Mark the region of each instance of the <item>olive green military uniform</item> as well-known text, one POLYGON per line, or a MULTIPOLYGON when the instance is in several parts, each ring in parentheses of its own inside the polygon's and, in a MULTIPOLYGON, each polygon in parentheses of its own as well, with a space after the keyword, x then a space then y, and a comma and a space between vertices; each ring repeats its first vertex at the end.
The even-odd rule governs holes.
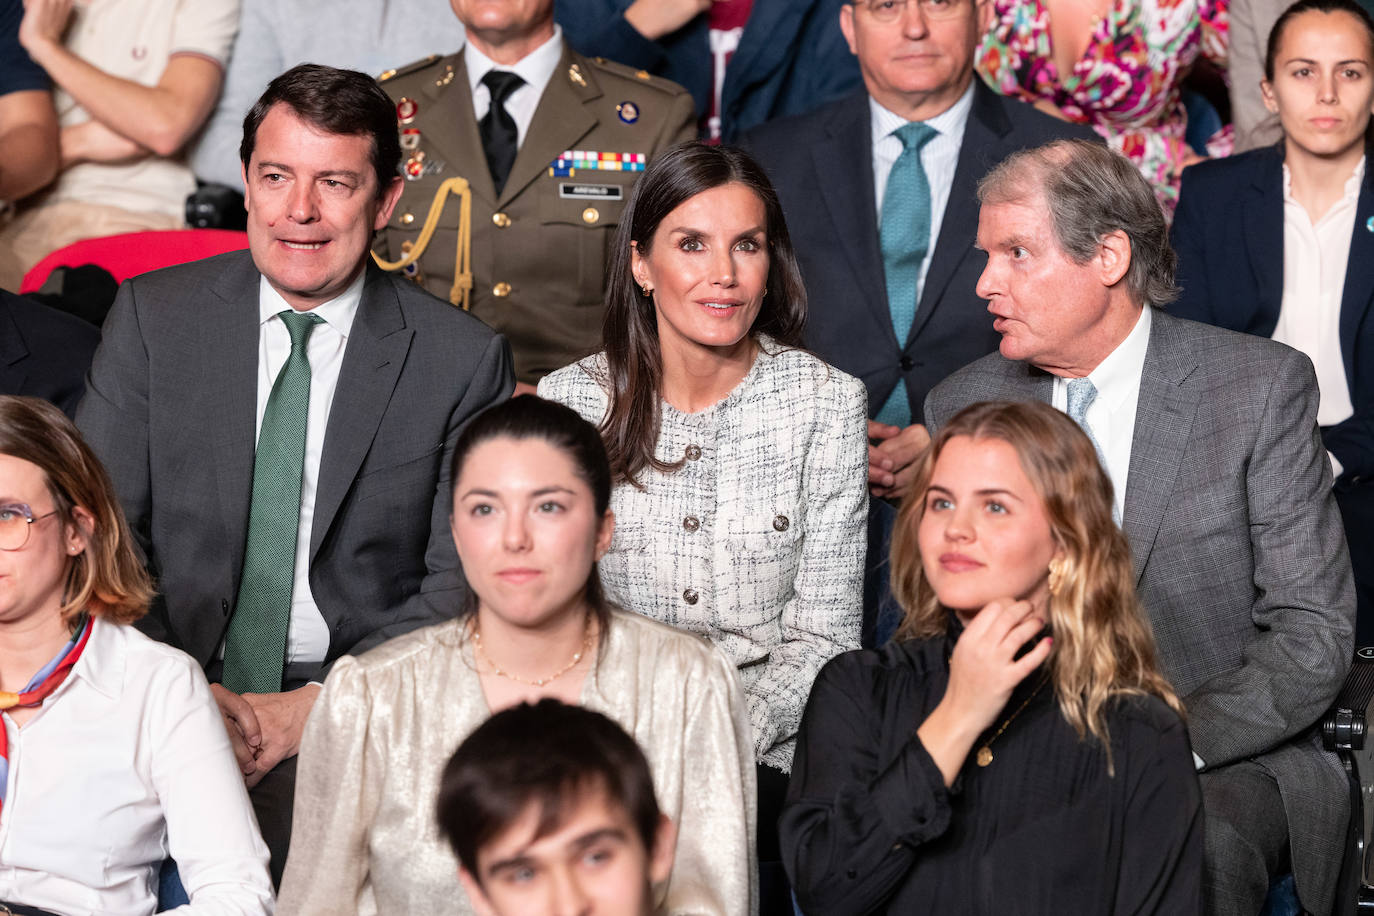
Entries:
MULTIPOLYGON (((496 194, 483 151, 463 54, 423 61, 382 77, 381 85, 397 103, 406 178, 404 192, 376 247, 379 255, 395 262, 414 247, 437 189, 448 177, 467 178, 472 192, 472 314, 507 337, 513 350, 517 380, 530 383, 601 348, 605 259, 633 183, 656 152, 696 135, 692 96, 675 84, 611 62, 585 58, 567 49, 543 93, 500 196, 496 194), (594 158, 602 167, 587 167, 594 158)), ((448 300, 453 281, 460 214, 459 199, 450 196, 432 238, 410 274, 432 293, 448 300)))

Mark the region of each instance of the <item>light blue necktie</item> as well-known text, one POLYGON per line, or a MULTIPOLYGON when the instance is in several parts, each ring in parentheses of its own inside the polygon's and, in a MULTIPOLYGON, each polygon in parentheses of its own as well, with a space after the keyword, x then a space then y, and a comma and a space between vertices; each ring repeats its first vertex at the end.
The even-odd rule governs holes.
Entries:
POLYGON ((281 691, 292 600, 311 374, 305 346, 320 317, 287 309, 279 314, 291 337, 291 351, 275 381, 267 403, 256 449, 248 534, 237 604, 227 629, 221 682, 232 692, 272 693, 281 691))
MULTIPOLYGON (((1066 411, 1069 417, 1077 423, 1087 436, 1092 444, 1104 473, 1110 478, 1110 470, 1103 451, 1086 419, 1087 410, 1096 399, 1098 392, 1093 382, 1089 378, 1084 377, 1067 380, 1067 400, 1066 411)), ((1113 503, 1113 517, 1119 524, 1119 516, 1114 498, 1113 503)))
MULTIPOLYGON (((927 124, 918 121, 907 123, 892 133, 903 143, 903 150, 892 166, 883 196, 880 235, 889 308, 899 348, 905 346, 916 314, 919 272, 930 245, 931 199, 929 181, 921 161, 920 150, 939 133, 927 124)), ((900 380, 875 417, 881 422, 904 427, 913 421, 904 380, 900 380)))

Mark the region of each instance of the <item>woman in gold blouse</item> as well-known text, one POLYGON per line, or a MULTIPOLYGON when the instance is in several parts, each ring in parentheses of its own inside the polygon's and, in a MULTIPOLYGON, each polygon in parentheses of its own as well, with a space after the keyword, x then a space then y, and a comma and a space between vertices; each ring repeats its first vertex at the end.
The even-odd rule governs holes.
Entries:
POLYGON ((613 607, 603 597, 594 565, 613 537, 609 467, 598 432, 567 407, 525 396, 490 408, 465 430, 452 456, 453 535, 471 592, 458 619, 397 638, 357 658, 345 657, 335 664, 306 728, 300 756, 292 846, 280 894, 279 913, 472 913, 459 883, 457 863, 436 829, 433 812, 441 770, 456 745, 496 710, 548 697, 598 710, 618 722, 637 740, 650 763, 660 807, 679 828, 672 876, 655 892, 663 913, 747 914, 754 906, 754 767, 750 728, 732 663, 704 641, 613 607))

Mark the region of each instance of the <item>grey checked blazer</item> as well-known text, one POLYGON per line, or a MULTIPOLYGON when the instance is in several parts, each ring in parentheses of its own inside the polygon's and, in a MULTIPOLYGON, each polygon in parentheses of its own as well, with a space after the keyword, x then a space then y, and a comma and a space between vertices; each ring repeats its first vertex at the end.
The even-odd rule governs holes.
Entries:
MULTIPOLYGON (((77 416, 78 426, 108 469, 136 538, 158 580, 160 597, 139 628, 208 664, 213 658, 236 600, 248 526, 255 445, 260 275, 247 250, 135 277, 122 285, 106 323, 77 416)), ((448 464, 458 433, 469 417, 513 390, 511 360, 506 341, 476 320, 401 279, 369 267, 361 302, 347 344, 326 428, 309 550, 311 592, 331 632, 326 664, 345 653, 355 654, 398 634, 454 616, 460 606, 463 582, 449 528, 448 464)))
MULTIPOLYGON (((1251 758, 1271 772, 1283 796, 1299 893, 1307 910, 1329 913, 1349 813, 1347 780, 1336 757, 1322 750, 1316 726, 1344 680, 1352 655, 1355 602, 1348 555, 1331 488, 1330 467, 1316 427, 1317 386, 1309 358, 1279 343, 1170 317, 1156 310, 1141 380, 1122 525, 1131 543, 1139 593, 1152 621, 1162 667, 1186 703, 1191 746, 1210 770, 1251 758)), ((932 433, 963 407, 982 400, 1052 400, 1053 376, 995 353, 960 370, 935 388, 926 401, 925 416, 932 433)))

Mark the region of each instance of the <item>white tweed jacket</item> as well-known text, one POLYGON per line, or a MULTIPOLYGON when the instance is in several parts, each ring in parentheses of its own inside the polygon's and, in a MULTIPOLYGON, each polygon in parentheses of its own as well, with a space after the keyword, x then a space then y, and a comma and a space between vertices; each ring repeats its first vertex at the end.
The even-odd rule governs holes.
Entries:
MULTIPOLYGON (((668 474, 647 470, 639 476, 643 489, 621 483, 612 495, 616 526, 613 544, 599 566, 609 598, 626 608, 709 638, 740 668, 759 762, 789 772, 796 732, 815 676, 827 659, 859 645, 867 505, 866 391, 860 382, 808 354, 764 339, 752 370, 726 398, 704 411, 686 415, 664 402, 656 457, 684 463, 668 474)), ((605 355, 597 354, 547 376, 537 388, 541 396, 567 404, 594 424, 603 420, 608 404, 605 355)))

